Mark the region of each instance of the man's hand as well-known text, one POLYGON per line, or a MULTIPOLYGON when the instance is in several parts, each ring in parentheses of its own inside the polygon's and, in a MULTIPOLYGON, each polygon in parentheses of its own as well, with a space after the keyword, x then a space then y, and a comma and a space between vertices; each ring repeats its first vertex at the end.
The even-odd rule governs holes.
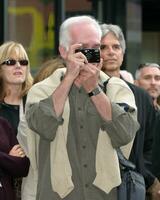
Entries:
POLYGON ((147 191, 147 194, 148 192, 151 198, 149 199, 154 200, 160 200, 160 183, 158 179, 156 178, 154 181, 154 182, 149 188, 147 191))
POLYGON ((100 62, 101 63, 88 63, 88 61, 85 55, 81 52, 76 52, 76 49, 82 48, 82 45, 80 44, 73 44, 75 45, 71 45, 69 49, 66 53, 64 59, 66 60, 66 64, 67 68, 66 77, 71 77, 71 78, 77 86, 83 86, 87 93, 91 91, 96 87, 98 86, 98 82, 99 78, 100 70, 102 66, 102 58, 100 62))
POLYGON ((91 91, 98 86, 100 71, 102 64, 102 59, 100 63, 89 63, 84 66, 81 70, 78 78, 79 78, 82 84, 82 85, 86 91, 87 93, 91 91))
POLYGON ((67 71, 66 76, 71 76, 75 79, 76 79, 80 72, 80 70, 84 67, 85 63, 88 63, 87 59, 83 53, 79 52, 76 53, 75 51, 83 45, 80 44, 74 44, 73 46, 72 44, 66 54, 65 60, 66 60, 67 71))
MULTIPOLYGON (((54 108, 54 112, 55 112, 57 117, 59 117, 63 112, 65 103, 69 93, 71 87, 74 82, 75 84, 75 81, 79 75, 81 69, 85 64, 87 61, 86 57, 80 52, 76 52, 76 49, 80 48, 83 45, 79 44, 74 44, 73 46, 72 44, 67 52, 63 47, 61 50, 61 54, 63 54, 63 58, 65 59, 66 63, 66 73, 63 79, 59 85, 54 91, 52 95, 53 102, 54 108)), ((80 86, 80 83, 77 83, 77 86, 80 86)))

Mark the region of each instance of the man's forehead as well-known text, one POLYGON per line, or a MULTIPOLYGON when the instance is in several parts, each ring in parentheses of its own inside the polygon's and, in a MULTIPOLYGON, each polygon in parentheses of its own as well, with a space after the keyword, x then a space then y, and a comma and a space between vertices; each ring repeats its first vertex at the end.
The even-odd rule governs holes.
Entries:
POLYGON ((141 70, 141 71, 146 72, 154 73, 155 72, 158 74, 160 74, 160 69, 158 67, 152 66, 145 66, 147 67, 143 67, 141 70))
POLYGON ((141 69, 141 74, 145 76, 147 75, 154 76, 160 76, 160 70, 156 67, 145 67, 141 69))
POLYGON ((110 46, 116 45, 120 45, 120 41, 119 43, 118 39, 114 39, 116 40, 101 40, 101 45, 109 46, 112 45, 110 46))

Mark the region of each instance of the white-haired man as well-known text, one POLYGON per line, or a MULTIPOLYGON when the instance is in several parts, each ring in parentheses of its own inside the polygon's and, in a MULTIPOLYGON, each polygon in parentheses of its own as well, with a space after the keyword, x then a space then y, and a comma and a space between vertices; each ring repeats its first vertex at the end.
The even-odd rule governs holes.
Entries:
POLYGON ((32 144, 29 147, 31 152, 30 155, 31 165, 38 170, 38 182, 36 200, 51 200, 55 199, 58 200, 62 199, 69 200, 116 200, 116 188, 121 182, 119 167, 117 156, 115 149, 130 143, 134 137, 139 125, 136 118, 136 108, 133 93, 124 81, 114 78, 109 81, 107 91, 107 96, 103 91, 104 87, 103 82, 110 78, 101 71, 102 61, 99 54, 101 35, 101 30, 96 20, 89 16, 77 16, 66 19, 62 24, 60 28, 59 49, 60 53, 66 64, 66 68, 58 69, 49 77, 43 81, 34 85, 30 91, 27 98, 26 117, 29 126, 33 133, 27 135, 28 139, 32 144), (125 107, 119 106, 121 102, 125 103, 125 107))

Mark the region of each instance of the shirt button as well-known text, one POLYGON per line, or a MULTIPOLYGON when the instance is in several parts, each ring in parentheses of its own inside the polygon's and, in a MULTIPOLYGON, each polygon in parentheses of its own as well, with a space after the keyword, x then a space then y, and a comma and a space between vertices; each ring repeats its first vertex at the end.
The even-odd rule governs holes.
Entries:
POLYGON ((83 125, 80 125, 80 129, 83 129, 83 125))
POLYGON ((81 111, 82 110, 79 106, 78 109, 78 111, 81 111))
POLYGON ((87 164, 82 165, 85 167, 83 168, 87 168, 87 164))
POLYGON ((84 149, 87 147, 84 145, 81 147, 84 149))
POLYGON ((85 184, 85 187, 88 188, 90 186, 87 184, 85 184))

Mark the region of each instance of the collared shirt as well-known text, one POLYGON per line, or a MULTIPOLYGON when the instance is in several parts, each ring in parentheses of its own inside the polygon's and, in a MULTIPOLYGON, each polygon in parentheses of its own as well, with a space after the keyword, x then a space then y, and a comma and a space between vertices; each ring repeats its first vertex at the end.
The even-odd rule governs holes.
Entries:
MULTIPOLYGON (((92 184, 96 174, 95 169, 95 158, 98 134, 100 128, 107 131, 111 139, 112 144, 115 148, 123 145, 127 143, 126 139, 129 133, 130 127, 130 123, 132 123, 130 113, 126 113, 123 108, 116 104, 112 102, 112 112, 113 120, 106 122, 101 118, 91 100, 86 93, 83 88, 78 89, 76 86, 72 86, 69 95, 70 111, 70 115, 68 127, 67 149, 72 169, 72 178, 74 185, 74 190, 63 200, 109 200, 116 200, 115 193, 116 192, 112 192, 108 195, 96 187, 92 184), (127 131, 123 131, 122 126, 126 125, 125 126, 127 131)), ((51 97, 48 98, 37 103, 33 104, 27 112, 27 116, 31 116, 28 119, 28 125, 40 135, 39 152, 39 175, 37 195, 37 200, 45 200, 43 199, 51 200, 55 199, 60 200, 60 198, 57 194, 53 192, 51 184, 50 171, 50 142, 53 141, 58 127, 63 121, 62 117, 57 118, 55 114, 51 97)))

